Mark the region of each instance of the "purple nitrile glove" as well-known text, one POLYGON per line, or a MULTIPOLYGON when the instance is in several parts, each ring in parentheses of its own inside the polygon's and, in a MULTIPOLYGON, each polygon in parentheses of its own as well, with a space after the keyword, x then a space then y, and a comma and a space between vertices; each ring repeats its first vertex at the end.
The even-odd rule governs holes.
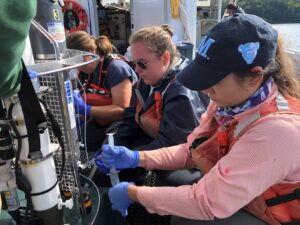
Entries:
POLYGON ((132 182, 128 183, 129 182, 122 182, 118 184, 109 189, 108 196, 109 194, 109 198, 112 204, 112 209, 117 210, 123 215, 121 216, 127 216, 128 214, 128 213, 127 209, 129 205, 133 203, 133 202, 128 196, 128 186, 131 185, 136 185, 132 182))
POLYGON ((74 92, 74 104, 75 112, 82 115, 85 115, 85 111, 86 112, 86 116, 90 116, 91 114, 91 108, 92 108, 91 106, 86 104, 83 100, 79 93, 74 92))
POLYGON ((107 174, 111 171, 110 170, 107 166, 106 168, 102 160, 101 159, 101 152, 100 150, 96 152, 93 157, 95 161, 95 163, 97 167, 102 173, 107 174))
POLYGON ((140 160, 139 153, 138 151, 133 151, 128 149, 128 148, 121 146, 117 146, 111 147, 107 144, 102 146, 102 150, 101 159, 103 162, 104 166, 110 168, 114 167, 118 169, 134 168, 138 166, 140 160))

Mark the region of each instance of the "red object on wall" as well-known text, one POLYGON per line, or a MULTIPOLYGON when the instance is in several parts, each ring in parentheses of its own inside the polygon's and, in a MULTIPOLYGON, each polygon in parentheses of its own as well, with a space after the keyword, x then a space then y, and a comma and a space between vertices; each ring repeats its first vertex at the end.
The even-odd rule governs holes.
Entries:
POLYGON ((68 33, 69 33, 82 30, 87 32, 88 22, 88 18, 86 13, 83 7, 78 3, 72 0, 64 0, 65 5, 61 8, 64 14, 64 26, 67 34, 68 33))

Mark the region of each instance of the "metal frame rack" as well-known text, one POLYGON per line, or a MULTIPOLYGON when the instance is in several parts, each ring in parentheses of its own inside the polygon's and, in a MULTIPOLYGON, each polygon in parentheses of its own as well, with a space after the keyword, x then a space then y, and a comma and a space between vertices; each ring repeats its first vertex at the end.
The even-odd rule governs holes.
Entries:
MULTIPOLYGON (((76 73, 75 69, 81 66, 94 62, 100 58, 96 54, 73 50, 68 49, 63 59, 44 61, 45 60, 37 61, 36 64, 27 67, 39 73, 40 89, 38 93, 39 98, 43 99, 47 106, 50 110, 59 125, 62 132, 62 137, 64 145, 64 154, 61 148, 58 148, 58 141, 51 129, 49 130, 51 146, 55 149, 54 158, 58 177, 61 178, 61 168, 63 165, 63 153, 65 158, 64 163, 63 175, 60 186, 63 192, 71 194, 76 202, 80 209, 84 209, 83 202, 80 196, 83 188, 80 182, 80 176, 78 170, 78 164, 85 162, 80 162, 81 157, 80 158, 79 142, 77 134, 76 123, 73 102, 73 90, 72 79, 74 79, 73 74, 76 73), (84 61, 83 56, 92 56, 91 61, 84 61)), ((84 225, 87 222, 82 221, 84 225)))

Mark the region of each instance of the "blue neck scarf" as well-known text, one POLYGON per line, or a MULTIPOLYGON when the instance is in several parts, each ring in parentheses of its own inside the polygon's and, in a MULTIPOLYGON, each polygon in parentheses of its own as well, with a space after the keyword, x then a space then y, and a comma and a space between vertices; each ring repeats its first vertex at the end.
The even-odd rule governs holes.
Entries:
POLYGON ((239 105, 234 107, 218 107, 216 114, 216 115, 221 118, 217 119, 219 124, 224 124, 231 120, 234 116, 238 114, 246 111, 256 106, 266 100, 271 91, 272 86, 274 82, 273 78, 271 76, 256 92, 245 101, 239 105))

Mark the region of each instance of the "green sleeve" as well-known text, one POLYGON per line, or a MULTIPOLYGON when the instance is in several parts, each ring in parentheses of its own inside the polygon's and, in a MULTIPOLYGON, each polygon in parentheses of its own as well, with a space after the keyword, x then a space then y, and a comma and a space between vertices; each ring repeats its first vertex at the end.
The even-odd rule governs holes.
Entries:
POLYGON ((22 72, 22 67, 21 58, 25 47, 25 43, 29 30, 31 20, 33 19, 36 13, 37 4, 36 0, 1 0, 0 3, 0 52, 1 50, 0 59, 1 64, 0 69, 0 99, 4 98, 16 93, 20 87, 20 79, 22 72))

